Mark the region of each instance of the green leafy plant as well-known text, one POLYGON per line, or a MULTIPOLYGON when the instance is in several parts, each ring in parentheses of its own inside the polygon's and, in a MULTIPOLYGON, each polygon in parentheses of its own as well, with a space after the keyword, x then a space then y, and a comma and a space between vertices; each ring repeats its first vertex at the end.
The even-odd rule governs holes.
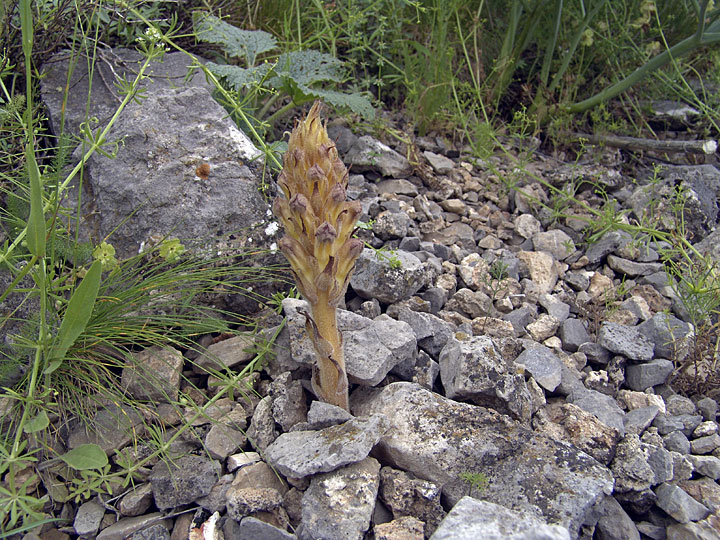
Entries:
POLYGON ((469 488, 469 495, 472 495, 473 491, 474 489, 479 496, 488 487, 489 483, 489 479, 485 474, 481 472, 477 473, 467 472, 461 472, 460 477, 463 481, 468 484, 469 488))
POLYGON ((260 30, 241 30, 209 14, 196 13, 194 17, 195 33, 198 40, 219 45, 229 58, 241 62, 244 66, 209 62, 206 67, 223 80, 236 92, 245 96, 243 103, 257 112, 256 117, 264 118, 277 101, 286 95, 291 100, 265 119, 271 125, 284 116, 293 108, 314 100, 320 99, 336 107, 348 109, 370 120, 374 114, 372 106, 366 97, 358 93, 345 93, 320 86, 329 83, 341 83, 344 77, 341 61, 331 55, 314 50, 302 50, 283 53, 274 57, 268 57, 267 53, 277 48, 277 41, 269 34, 260 30), (259 64, 261 55, 266 59, 259 64))

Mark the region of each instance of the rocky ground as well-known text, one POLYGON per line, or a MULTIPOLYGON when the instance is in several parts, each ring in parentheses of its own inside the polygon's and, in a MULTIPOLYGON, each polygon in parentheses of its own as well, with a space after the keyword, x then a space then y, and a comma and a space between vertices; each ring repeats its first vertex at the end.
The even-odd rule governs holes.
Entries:
MULTIPOLYGON (((598 160, 600 150, 571 165, 535 150, 522 172, 502 153, 479 162, 436 137, 418 138, 412 165, 405 145, 354 134, 345 126, 331 121, 330 132, 351 172, 348 197, 361 200, 369 229, 359 232, 369 245, 359 259, 340 318, 351 385, 351 414, 313 399, 308 379, 314 354, 298 310, 303 300, 283 300, 285 323, 275 343, 275 358, 252 380, 257 394, 219 399, 196 424, 195 434, 177 440, 174 459, 149 466, 132 490, 115 498, 97 498, 62 510, 73 524, 40 534, 44 540, 75 536, 105 540, 166 538, 285 539, 599 539, 720 539, 720 453, 716 393, 681 395, 665 383, 687 357, 695 337, 682 301, 669 286, 655 244, 610 231, 593 244, 584 244, 582 212, 556 221, 536 200, 553 204, 552 194, 526 171, 560 187, 574 181, 579 199, 596 208, 603 201, 581 182, 603 184, 619 205, 638 217, 665 193, 682 186, 689 197, 687 228, 706 251, 715 250, 720 172, 714 164, 667 166, 654 181, 628 178, 619 161, 598 160), (509 192, 497 175, 514 175, 521 189, 509 192)), ((255 150, 211 98, 203 80, 164 84, 185 71, 182 59, 169 55, 143 105, 132 105, 114 133, 125 141, 121 159, 94 156, 87 169, 97 235, 106 235, 126 209, 142 200, 146 208, 112 237, 119 254, 130 254, 166 224, 192 223, 187 237, 205 237, 254 225, 255 239, 269 246, 280 237, 259 194, 255 150), (200 163, 210 164, 210 174, 197 175, 200 163)), ((250 360, 247 335, 212 343, 203 357, 191 358, 169 347, 142 351, 136 370, 123 373, 130 394, 145 400, 186 392, 200 405, 214 394, 206 370, 220 366, 238 370, 250 360), (189 381, 206 386, 205 393, 190 389, 189 381)), ((138 412, 100 409, 91 430, 79 425, 68 432, 67 447, 98 441, 110 455, 142 455, 143 445, 128 448, 129 432, 142 424, 138 412)), ((64 78, 63 62, 56 61, 44 83, 44 96, 53 117, 64 78)), ((160 402, 156 411, 166 425, 178 425, 184 413, 160 402)), ((96 87, 95 106, 112 102, 111 88, 96 87)), ((277 331, 282 319, 269 317, 265 334, 277 331)), ((80 114, 67 108, 71 125, 80 114)))

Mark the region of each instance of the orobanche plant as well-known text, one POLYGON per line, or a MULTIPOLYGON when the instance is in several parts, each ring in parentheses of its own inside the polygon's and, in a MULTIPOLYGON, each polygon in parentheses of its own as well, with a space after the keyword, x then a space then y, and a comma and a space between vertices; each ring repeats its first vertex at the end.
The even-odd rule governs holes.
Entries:
POLYGON ((305 120, 298 123, 290 135, 289 146, 284 158, 284 167, 277 180, 282 192, 274 201, 273 210, 284 226, 286 235, 279 241, 279 247, 290 263, 295 277, 298 289, 311 306, 312 315, 305 313, 307 333, 313 341, 317 356, 312 378, 313 389, 320 400, 348 409, 348 383, 342 346, 342 338, 337 327, 336 309, 344 295, 356 261, 363 248, 362 240, 351 237, 362 208, 357 201, 345 201, 348 173, 320 118, 321 103, 315 102, 305 120))

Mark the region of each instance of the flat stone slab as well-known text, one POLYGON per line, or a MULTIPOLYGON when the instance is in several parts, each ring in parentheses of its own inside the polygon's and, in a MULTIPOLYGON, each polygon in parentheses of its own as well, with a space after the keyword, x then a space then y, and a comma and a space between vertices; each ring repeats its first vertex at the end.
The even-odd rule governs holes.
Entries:
POLYGON ((269 464, 287 477, 300 478, 323 472, 329 472, 345 465, 365 459, 387 428, 388 423, 382 414, 374 414, 367 417, 351 419, 342 424, 333 426, 317 431, 298 431, 281 434, 266 450, 266 458, 269 464))

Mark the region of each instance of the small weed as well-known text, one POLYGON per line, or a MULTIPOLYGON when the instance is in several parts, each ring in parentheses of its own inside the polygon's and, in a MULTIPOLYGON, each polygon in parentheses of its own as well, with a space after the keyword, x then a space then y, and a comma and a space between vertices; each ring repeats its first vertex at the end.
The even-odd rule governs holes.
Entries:
POLYGON ((475 490, 479 496, 489 486, 489 478, 482 472, 477 473, 465 472, 460 473, 460 478, 469 485, 468 495, 472 496, 473 490, 475 490))

